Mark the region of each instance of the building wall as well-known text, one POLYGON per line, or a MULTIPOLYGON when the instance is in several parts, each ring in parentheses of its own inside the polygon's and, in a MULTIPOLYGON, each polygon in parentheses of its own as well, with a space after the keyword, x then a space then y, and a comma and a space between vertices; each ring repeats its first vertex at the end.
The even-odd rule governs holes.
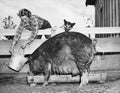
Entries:
POLYGON ((120 0, 97 0, 95 6, 95 14, 96 12, 95 17, 95 26, 98 27, 119 27, 120 25, 120 10, 119 12, 120 6, 120 0))

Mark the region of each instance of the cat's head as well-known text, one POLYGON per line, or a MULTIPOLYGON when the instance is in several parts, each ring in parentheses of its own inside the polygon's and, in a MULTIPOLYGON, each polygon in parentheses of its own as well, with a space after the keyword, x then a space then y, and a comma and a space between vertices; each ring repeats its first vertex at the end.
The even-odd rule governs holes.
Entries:
POLYGON ((67 32, 72 29, 75 24, 76 23, 72 23, 64 19, 64 28, 66 32, 67 32))

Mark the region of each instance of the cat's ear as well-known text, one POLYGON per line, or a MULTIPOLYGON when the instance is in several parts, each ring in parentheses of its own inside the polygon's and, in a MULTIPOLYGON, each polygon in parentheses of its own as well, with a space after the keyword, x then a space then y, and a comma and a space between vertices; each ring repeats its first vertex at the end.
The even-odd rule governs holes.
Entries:
POLYGON ((64 24, 68 23, 67 22, 64 18, 64 24))
POLYGON ((72 23, 71 25, 72 27, 77 23, 72 23))

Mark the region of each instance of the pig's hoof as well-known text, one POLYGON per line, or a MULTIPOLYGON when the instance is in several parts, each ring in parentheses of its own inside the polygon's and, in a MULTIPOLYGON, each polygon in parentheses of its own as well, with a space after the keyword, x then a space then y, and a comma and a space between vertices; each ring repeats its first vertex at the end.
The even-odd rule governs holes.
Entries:
POLYGON ((79 89, 83 87, 84 85, 85 84, 80 84, 78 88, 79 89))
POLYGON ((102 84, 106 82, 104 80, 102 81, 103 80, 100 81, 98 82, 102 84))
POLYGON ((31 82, 30 87, 35 87, 36 85, 36 83, 32 83, 31 82))
POLYGON ((79 86, 78 88, 80 89, 81 88, 84 86, 86 86, 88 83, 88 81, 84 82, 82 82, 79 86))
POLYGON ((43 86, 42 84, 43 87, 48 85, 48 84, 47 80, 46 82, 44 82, 43 86))

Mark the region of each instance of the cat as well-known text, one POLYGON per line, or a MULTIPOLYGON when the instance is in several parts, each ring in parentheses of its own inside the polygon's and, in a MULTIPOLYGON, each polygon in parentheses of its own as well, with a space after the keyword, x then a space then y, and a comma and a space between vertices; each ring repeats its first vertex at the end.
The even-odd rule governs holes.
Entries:
POLYGON ((64 19, 64 26, 63 24, 65 32, 69 32, 73 27, 75 24, 76 23, 72 23, 64 19))

